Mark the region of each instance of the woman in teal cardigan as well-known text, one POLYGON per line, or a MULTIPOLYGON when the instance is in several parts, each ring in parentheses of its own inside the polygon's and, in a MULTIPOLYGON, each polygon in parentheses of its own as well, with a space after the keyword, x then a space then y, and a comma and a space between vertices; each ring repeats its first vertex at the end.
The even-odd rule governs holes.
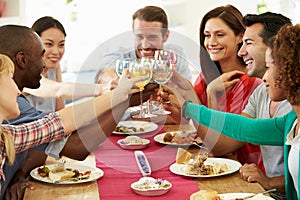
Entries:
MULTIPOLYGON (((266 53, 266 57, 267 71, 263 78, 266 85, 267 91, 271 99, 275 101, 280 101, 286 99, 291 103, 293 110, 285 116, 276 118, 266 119, 251 119, 243 117, 239 115, 221 112, 209 109, 204 106, 187 101, 187 93, 184 93, 177 88, 163 90, 168 94, 169 106, 178 107, 182 109, 182 114, 184 118, 189 118, 220 133, 238 140, 260 145, 267 145, 284 146, 285 178, 285 186, 287 199, 291 200, 300 199, 299 191, 300 191, 299 171, 300 161, 300 107, 300 56, 299 52, 300 46, 300 24, 293 26, 289 25, 282 28, 278 33, 270 47, 266 53)), ((166 99, 165 94, 162 98, 166 99)))

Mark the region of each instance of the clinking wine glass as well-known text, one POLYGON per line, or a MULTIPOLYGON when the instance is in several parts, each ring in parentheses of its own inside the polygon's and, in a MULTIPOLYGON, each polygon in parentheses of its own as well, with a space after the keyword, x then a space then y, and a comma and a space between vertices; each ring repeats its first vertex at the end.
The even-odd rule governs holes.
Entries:
MULTIPOLYGON (((154 62, 152 70, 152 77, 154 81, 158 84, 159 84, 159 92, 161 92, 162 86, 167 83, 170 79, 173 73, 173 68, 170 60, 154 60, 154 62)), ((162 106, 163 105, 159 104, 159 109, 152 113, 159 115, 165 115, 170 114, 170 111, 166 111, 162 106)))
MULTIPOLYGON (((171 69, 176 70, 177 58, 175 51, 170 49, 157 49, 154 53, 154 59, 157 60, 169 60, 170 62, 171 69)), ((159 104, 158 109, 157 111, 151 113, 155 113, 159 114, 159 113, 163 114, 167 114, 171 113, 169 111, 165 111, 161 105, 156 101, 151 101, 152 107, 153 107, 158 104, 159 104)), ((172 74, 171 75, 169 79, 171 78, 172 74)), ((162 85, 160 85, 160 89, 161 87, 162 85)), ((166 83, 168 81, 167 79, 166 83)), ((164 85, 165 83, 162 84, 164 85)), ((161 89, 160 90, 161 92, 161 89)))
POLYGON ((137 117, 140 118, 147 118, 153 116, 150 114, 145 112, 143 108, 143 98, 142 93, 144 89, 144 85, 145 86, 149 83, 152 78, 152 68, 153 60, 151 59, 139 59, 141 60, 136 60, 129 68, 129 74, 131 78, 133 78, 143 76, 147 77, 147 79, 143 81, 140 81, 134 84, 139 88, 140 92, 140 111, 137 117))
POLYGON ((159 49, 155 51, 154 55, 154 59, 157 60, 170 60, 173 70, 176 70, 177 58, 175 51, 170 49, 159 49))
POLYGON ((116 62, 116 72, 119 77, 122 75, 123 70, 130 67, 135 61, 135 59, 129 58, 125 58, 123 59, 118 59, 116 62))

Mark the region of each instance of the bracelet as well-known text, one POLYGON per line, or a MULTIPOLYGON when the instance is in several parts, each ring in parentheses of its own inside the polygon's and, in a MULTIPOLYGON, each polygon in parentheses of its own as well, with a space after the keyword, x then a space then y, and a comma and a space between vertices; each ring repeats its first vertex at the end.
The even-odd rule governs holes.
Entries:
POLYGON ((182 117, 186 119, 186 120, 190 120, 190 118, 185 115, 184 112, 188 103, 192 103, 192 101, 190 100, 186 100, 188 101, 185 101, 182 107, 182 117))

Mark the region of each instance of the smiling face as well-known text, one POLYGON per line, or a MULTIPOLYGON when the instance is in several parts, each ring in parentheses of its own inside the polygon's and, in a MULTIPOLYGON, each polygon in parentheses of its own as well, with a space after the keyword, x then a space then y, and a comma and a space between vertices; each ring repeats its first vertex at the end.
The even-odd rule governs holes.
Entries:
POLYGON ((32 37, 26 41, 26 46, 24 47, 24 51, 19 51, 15 57, 16 60, 15 65, 14 79, 18 86, 21 91, 25 87, 35 89, 40 87, 40 84, 41 74, 44 68, 45 64, 43 60, 43 56, 45 51, 43 47, 42 42, 39 36, 34 32, 32 32, 32 37))
POLYGON ((265 56, 266 68, 267 69, 263 77, 263 80, 266 86, 266 89, 272 101, 281 101, 287 98, 286 97, 284 90, 285 91, 283 87, 282 87, 284 84, 279 85, 277 80, 276 82, 276 78, 277 76, 276 73, 276 66, 274 65, 274 61, 272 56, 272 52, 270 48, 267 48, 265 56))
POLYGON ((153 57, 154 55, 154 51, 158 49, 162 49, 163 48, 163 44, 168 38, 169 33, 167 30, 167 33, 163 35, 162 32, 162 24, 163 23, 154 21, 152 22, 147 22, 143 20, 135 19, 134 22, 133 26, 133 30, 135 38, 135 45, 136 53, 138 58, 147 57, 153 57))
POLYGON ((59 29, 55 28, 49 28, 41 33, 41 38, 43 42, 45 50, 45 53, 43 58, 45 63, 46 68, 55 68, 59 66, 59 63, 63 56, 65 52, 65 36, 63 32, 59 29))
POLYGON ((242 34, 236 36, 229 26, 227 26, 223 20, 219 18, 211 18, 206 22, 204 30, 204 45, 212 60, 215 61, 219 61, 222 67, 222 62, 235 61, 237 58, 238 44, 242 42, 242 34))
POLYGON ((260 35, 260 34, 263 30, 263 25, 259 23, 256 23, 246 28, 243 38, 243 44, 238 53, 239 56, 243 57, 243 59, 247 66, 248 74, 249 76, 254 77, 262 78, 266 70, 265 64, 265 54, 267 47, 266 43, 264 45, 263 39, 260 35))

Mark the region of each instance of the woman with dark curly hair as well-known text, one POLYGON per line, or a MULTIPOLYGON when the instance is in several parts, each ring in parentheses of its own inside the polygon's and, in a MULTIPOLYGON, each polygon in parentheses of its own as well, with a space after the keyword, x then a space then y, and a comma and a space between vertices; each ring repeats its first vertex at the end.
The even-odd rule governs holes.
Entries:
POLYGON ((284 146, 285 187, 287 198, 291 200, 300 199, 300 179, 298 178, 300 173, 300 150, 300 60, 300 24, 294 26, 290 25, 282 27, 276 36, 271 46, 266 53, 266 65, 268 69, 263 78, 268 94, 273 101, 280 101, 286 99, 291 103, 293 110, 285 116, 281 117, 266 119, 251 119, 243 117, 239 115, 211 110, 202 105, 196 104, 189 101, 185 101, 176 88, 169 92, 169 99, 173 106, 181 106, 183 117, 190 118, 199 123, 232 138, 251 143, 261 145, 265 145, 284 146))

